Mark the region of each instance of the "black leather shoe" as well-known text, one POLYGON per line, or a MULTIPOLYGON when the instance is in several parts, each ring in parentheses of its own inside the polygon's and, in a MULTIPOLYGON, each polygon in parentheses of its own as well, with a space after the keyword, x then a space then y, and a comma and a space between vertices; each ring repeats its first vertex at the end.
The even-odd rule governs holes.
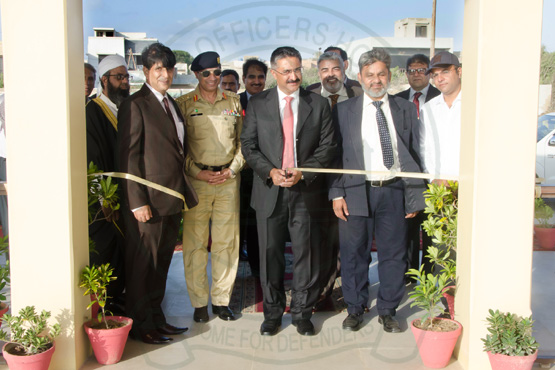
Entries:
POLYGON ((165 335, 176 335, 181 334, 187 331, 189 329, 186 327, 176 327, 167 323, 165 325, 156 329, 160 334, 165 335))
POLYGON ((298 320, 293 320, 292 323, 297 329, 297 332, 302 335, 309 336, 311 336, 315 334, 314 326, 313 326, 312 322, 308 319, 300 319, 298 320))
POLYGON ((208 309, 207 306, 202 306, 204 307, 195 308, 193 318, 195 322, 204 323, 209 321, 208 309))
POLYGON ((144 343, 151 344, 166 344, 174 340, 172 339, 174 338, 167 337, 163 335, 162 335, 156 330, 151 330, 153 331, 146 332, 141 334, 137 336, 133 335, 132 337, 135 339, 143 341, 144 343))
POLYGON ((360 329, 360 325, 363 321, 363 319, 362 314, 349 314, 345 320, 343 321, 342 326, 344 330, 355 331, 359 330, 360 329))
POLYGON ((277 334, 281 325, 281 320, 274 319, 274 320, 270 319, 266 319, 262 324, 260 328, 260 334, 263 335, 273 336, 273 335, 277 334))
POLYGON ((392 316, 390 315, 379 315, 379 317, 378 322, 383 325, 384 332, 385 331, 391 333, 400 333, 401 331, 398 321, 392 316))
POLYGON ((218 306, 212 305, 212 312, 216 315, 221 319, 225 321, 232 321, 236 319, 233 313, 229 307, 227 306, 218 306))

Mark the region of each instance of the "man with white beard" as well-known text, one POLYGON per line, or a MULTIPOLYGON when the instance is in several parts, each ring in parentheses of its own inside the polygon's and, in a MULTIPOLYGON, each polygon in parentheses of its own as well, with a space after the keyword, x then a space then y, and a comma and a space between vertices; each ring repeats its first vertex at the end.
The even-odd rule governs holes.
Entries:
POLYGON ((384 332, 397 333, 401 331, 399 324, 395 318, 396 310, 405 292, 404 285, 407 245, 407 219, 411 218, 424 208, 423 192, 425 188, 424 180, 394 177, 395 172, 421 172, 419 155, 418 119, 415 105, 407 100, 387 94, 391 78, 390 66, 392 57, 383 49, 377 48, 360 55, 358 80, 366 94, 337 105, 332 117, 342 145, 340 168, 370 171, 391 171, 386 175, 341 175, 332 177, 328 198, 333 201, 333 210, 338 219, 341 260, 342 289, 349 313, 343 324, 344 330, 358 331, 363 320, 362 315, 368 307, 369 295, 368 268, 372 260, 371 253, 372 238, 375 234, 379 264, 378 271, 380 284, 377 299, 378 322, 383 325, 384 332))

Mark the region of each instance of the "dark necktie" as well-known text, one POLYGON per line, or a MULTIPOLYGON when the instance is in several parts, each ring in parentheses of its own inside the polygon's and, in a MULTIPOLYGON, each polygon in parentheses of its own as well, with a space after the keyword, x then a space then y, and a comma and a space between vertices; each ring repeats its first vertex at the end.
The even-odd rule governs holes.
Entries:
MULTIPOLYGON (((169 105, 168 100, 165 96, 163 99, 163 101, 165 108, 167 114, 170 120, 174 125, 175 127, 175 123, 172 112, 171 111, 169 105)), ((177 131, 177 128, 176 129, 177 131)))
POLYGON ((390 134, 385 116, 381 108, 383 101, 374 101, 373 104, 376 108, 376 119, 378 126, 384 166, 390 170, 393 165, 394 160, 390 134))
POLYGON ((329 95, 329 97, 331 101, 331 109, 333 109, 336 104, 337 104, 339 96, 338 94, 331 94, 333 95, 329 95))
POLYGON ((420 110, 419 107, 419 97, 423 94, 420 92, 416 92, 413 97, 413 103, 416 105, 418 117, 419 117, 420 110))

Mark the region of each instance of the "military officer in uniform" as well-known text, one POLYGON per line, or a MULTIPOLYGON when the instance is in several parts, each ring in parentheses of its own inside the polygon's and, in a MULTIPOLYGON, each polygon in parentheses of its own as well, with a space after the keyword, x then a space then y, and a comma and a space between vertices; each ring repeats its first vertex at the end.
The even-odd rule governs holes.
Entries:
POLYGON ((234 314, 228 306, 238 266, 239 248, 239 193, 240 171, 245 162, 241 153, 240 136, 242 126, 241 105, 237 94, 219 89, 221 70, 220 58, 216 52, 211 51, 200 54, 193 60, 191 68, 199 82, 195 90, 177 99, 177 103, 186 121, 188 147, 189 151, 186 160, 186 171, 199 198, 199 205, 185 213, 183 229, 184 240, 183 255, 186 281, 191 304, 195 307, 194 318, 195 322, 205 322, 209 320, 208 310, 209 284, 206 271, 208 259, 207 245, 211 226, 211 248, 212 280, 210 292, 213 313, 223 320, 235 320, 234 314))

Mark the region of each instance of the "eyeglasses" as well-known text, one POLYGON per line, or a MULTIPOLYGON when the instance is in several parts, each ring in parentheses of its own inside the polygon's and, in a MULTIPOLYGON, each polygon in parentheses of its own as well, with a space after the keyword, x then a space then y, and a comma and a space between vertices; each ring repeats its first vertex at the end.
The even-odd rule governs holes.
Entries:
POLYGON ((125 80, 123 79, 131 80, 132 78, 133 77, 128 74, 117 74, 113 75, 108 75, 115 77, 118 81, 125 80))
POLYGON ((201 72, 201 75, 205 78, 209 77, 212 74, 217 77, 221 75, 222 71, 219 69, 215 69, 217 70, 205 70, 201 72))
POLYGON ((273 70, 278 73, 284 76, 291 75, 289 74, 294 73, 295 75, 299 75, 302 74, 303 68, 304 67, 299 67, 293 70, 278 71, 279 70, 273 69, 273 70))
POLYGON ((420 74, 424 74, 426 72, 426 68, 420 68, 416 69, 409 69, 406 71, 410 74, 408 75, 413 75, 417 73, 418 72, 420 74))
POLYGON ((442 71, 431 74, 431 78, 434 79, 438 77, 439 75, 446 76, 454 69, 453 67, 449 67, 449 68, 441 70, 442 71))

